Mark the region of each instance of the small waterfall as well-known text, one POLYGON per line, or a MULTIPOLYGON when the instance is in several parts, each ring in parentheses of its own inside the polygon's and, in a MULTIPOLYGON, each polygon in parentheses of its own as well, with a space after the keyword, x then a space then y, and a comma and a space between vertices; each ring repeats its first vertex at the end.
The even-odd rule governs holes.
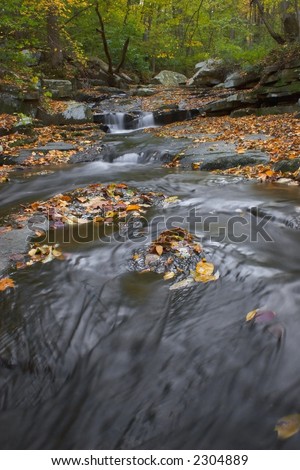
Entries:
POLYGON ((114 161, 120 163, 139 163, 140 155, 136 153, 128 153, 116 158, 114 161))
POLYGON ((155 126, 154 115, 152 112, 146 112, 148 113, 144 113, 139 117, 137 126, 139 126, 136 128, 146 128, 153 127, 155 126))
POLYGON ((154 114, 150 112, 145 113, 139 112, 126 113, 118 112, 112 113, 103 113, 94 115, 94 122, 97 122, 103 125, 105 131, 111 133, 125 133, 140 129, 142 129, 155 126, 154 118, 154 114))
POLYGON ((118 132, 126 130, 125 129, 125 113, 117 112, 115 113, 109 113, 105 114, 105 119, 104 124, 108 126, 110 130, 111 133, 114 133, 118 132))

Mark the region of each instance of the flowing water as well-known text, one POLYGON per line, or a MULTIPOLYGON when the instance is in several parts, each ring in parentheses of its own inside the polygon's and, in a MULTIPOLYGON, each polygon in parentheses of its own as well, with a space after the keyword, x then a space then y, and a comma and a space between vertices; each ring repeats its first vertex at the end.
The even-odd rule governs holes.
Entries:
POLYGON ((1 296, 0 335, 0 447, 4 449, 247 449, 300 448, 297 435, 288 441, 278 441, 274 429, 277 420, 283 416, 300 411, 300 369, 299 365, 300 323, 299 240, 300 196, 299 188, 272 184, 261 184, 205 173, 162 168, 160 163, 139 164, 134 150, 130 148, 129 157, 62 168, 54 174, 27 179, 19 178, 1 188, 1 213, 5 214, 18 204, 52 196, 57 193, 95 182, 122 182, 179 197, 179 203, 167 208, 153 208, 147 214, 148 226, 122 243, 114 237, 110 240, 88 236, 84 242, 61 243, 68 259, 43 265, 39 264, 13 274, 17 287, 1 296), (128 265, 133 249, 145 244, 145 235, 150 237, 156 216, 160 216, 161 230, 173 215, 181 225, 190 230, 201 240, 207 259, 213 262, 220 273, 219 281, 172 291, 160 275, 129 272, 128 265), (250 327, 245 323, 245 315, 251 310, 263 306, 276 311, 285 334, 280 341, 262 328, 250 327), (194 225, 187 220, 193 208, 201 218, 217 216, 210 225, 202 222, 194 225), (268 218, 265 229, 272 241, 264 240, 255 227, 264 217, 268 218), (243 232, 246 236, 243 241, 236 240, 243 232), (218 236, 219 229, 224 229, 224 236, 218 236), (230 221, 238 216, 234 226, 230 221))

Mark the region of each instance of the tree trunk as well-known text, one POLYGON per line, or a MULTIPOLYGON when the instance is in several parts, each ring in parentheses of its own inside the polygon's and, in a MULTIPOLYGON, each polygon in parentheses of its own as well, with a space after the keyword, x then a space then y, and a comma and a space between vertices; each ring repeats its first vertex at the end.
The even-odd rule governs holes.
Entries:
POLYGON ((282 36, 275 32, 267 20, 263 6, 260 0, 251 0, 251 5, 256 5, 258 9, 259 14, 266 28, 271 36, 277 43, 282 45, 286 43, 286 41, 282 36))
POLYGON ((59 18, 57 10, 55 6, 49 6, 47 14, 47 39, 50 55, 50 63, 52 67, 56 69, 62 66, 64 58, 60 32, 59 18))

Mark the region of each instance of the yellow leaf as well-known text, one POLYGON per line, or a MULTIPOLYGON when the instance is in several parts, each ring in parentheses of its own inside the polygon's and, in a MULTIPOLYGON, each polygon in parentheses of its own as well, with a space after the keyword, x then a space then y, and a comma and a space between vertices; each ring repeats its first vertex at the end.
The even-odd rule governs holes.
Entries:
POLYGON ((288 415, 280 419, 277 423, 274 429, 277 431, 279 440, 280 439, 287 439, 291 437, 300 431, 300 414, 291 414, 293 415, 288 415))
POLYGON ((113 211, 108 211, 107 213, 106 211, 105 217, 108 218, 113 218, 117 213, 113 211))
POLYGON ((258 311, 258 309, 256 309, 254 310, 249 312, 246 316, 246 322, 248 322, 255 318, 256 315, 258 311))
POLYGON ((213 274, 214 270, 214 266, 212 263, 208 263, 205 258, 199 262, 196 267, 196 273, 202 275, 209 276, 213 274))
POLYGON ((168 280, 174 278, 175 274, 174 272, 170 271, 171 272, 166 272, 164 276, 164 280, 168 280))
POLYGON ((35 248, 31 249, 28 253, 28 255, 32 257, 36 255, 37 254, 37 250, 38 249, 35 248))
POLYGON ((163 252, 163 247, 160 245, 156 245, 156 246, 155 248, 158 255, 161 256, 163 252))
POLYGON ((7 289, 8 288, 14 288, 15 286, 15 285, 14 281, 10 278, 3 278, 1 279, 0 280, 0 291, 3 291, 7 289))
POLYGON ((206 282, 216 281, 217 279, 217 277, 213 275, 208 275, 202 274, 198 275, 196 274, 195 278, 194 276, 194 281, 197 282, 208 283, 206 282))
POLYGON ((93 222, 95 223, 99 223, 104 221, 104 218, 100 216, 96 216, 95 218, 94 216, 93 222))

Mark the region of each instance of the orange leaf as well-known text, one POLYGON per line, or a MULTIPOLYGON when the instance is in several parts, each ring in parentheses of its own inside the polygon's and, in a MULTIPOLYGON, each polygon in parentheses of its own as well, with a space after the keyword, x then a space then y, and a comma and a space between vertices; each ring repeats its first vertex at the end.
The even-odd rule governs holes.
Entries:
POLYGON ((15 287, 15 285, 14 281, 10 278, 2 278, 4 279, 0 279, 0 291, 3 291, 10 287, 13 288, 15 287))
POLYGON ((126 209, 128 211, 138 211, 142 208, 138 205, 137 205, 131 204, 133 205, 128 205, 126 209))

